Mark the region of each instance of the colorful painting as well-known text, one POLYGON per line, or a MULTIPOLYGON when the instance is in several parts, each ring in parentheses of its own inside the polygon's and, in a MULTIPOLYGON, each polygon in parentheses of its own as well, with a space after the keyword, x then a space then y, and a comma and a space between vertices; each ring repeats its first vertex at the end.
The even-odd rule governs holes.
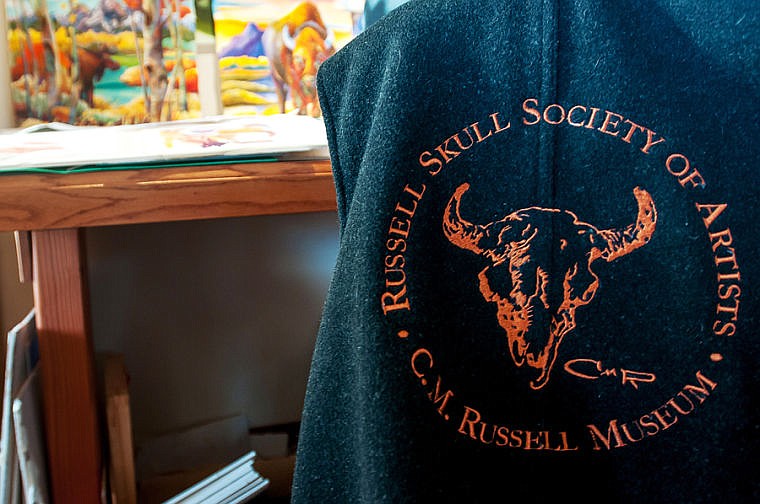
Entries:
POLYGON ((287 0, 265 1, 237 0, 215 0, 212 5, 217 53, 220 70, 221 99, 225 114, 274 114, 289 113, 319 117, 321 113, 316 95, 315 76, 320 64, 357 34, 362 28, 364 0, 287 0))
POLYGON ((194 55, 195 9, 192 0, 75 0, 52 2, 45 0, 6 0, 12 101, 16 126, 53 121, 79 125, 115 125, 188 119, 199 115, 198 89, 194 55))
POLYGON ((321 117, 315 86, 315 74, 321 63, 362 30, 364 0, 58 0, 5 0, 8 34, 12 102, 16 126, 25 127, 44 122, 58 122, 76 125, 123 125, 191 119, 211 115, 256 115, 289 114, 321 117), (217 61, 200 73, 202 49, 208 36, 211 40, 211 54, 217 61), (202 114, 201 105, 209 101, 209 92, 219 104, 219 112, 202 114), (214 78, 219 86, 207 85, 214 78))

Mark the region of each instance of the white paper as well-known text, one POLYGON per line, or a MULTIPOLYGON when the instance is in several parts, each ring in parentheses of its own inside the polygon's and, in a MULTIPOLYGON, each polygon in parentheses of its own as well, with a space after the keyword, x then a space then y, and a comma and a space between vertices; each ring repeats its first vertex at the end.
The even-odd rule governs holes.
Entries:
POLYGON ((44 432, 38 365, 22 385, 13 401, 13 411, 14 425, 25 504, 47 504, 49 500, 44 432))
POLYGON ((262 477, 254 468, 253 463, 255 456, 255 452, 251 451, 168 500, 163 504, 212 504, 226 502, 239 502, 243 497, 247 498, 265 489, 269 485, 269 480, 262 477))
POLYGON ((36 330, 34 324, 34 310, 31 310, 23 320, 8 332, 7 338, 6 357, 2 414, 2 426, 0 430, 0 504, 16 504, 20 502, 21 496, 21 484, 19 464, 17 453, 13 423, 12 407, 13 401, 22 385, 29 375, 35 363, 36 330))
POLYGON ((327 143, 324 124, 321 119, 291 114, 278 114, 269 116, 218 116, 181 121, 105 127, 75 127, 52 131, 22 132, 0 135, 0 173, 8 173, 48 169, 61 171, 132 164, 151 164, 197 160, 275 155, 295 152, 314 151, 324 154, 327 143))

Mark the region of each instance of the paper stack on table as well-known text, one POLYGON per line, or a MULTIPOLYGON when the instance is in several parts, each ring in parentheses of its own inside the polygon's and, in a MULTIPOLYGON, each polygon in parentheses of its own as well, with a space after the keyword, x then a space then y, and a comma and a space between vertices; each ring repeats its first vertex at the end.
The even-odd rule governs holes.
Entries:
POLYGON ((178 162, 263 157, 276 157, 291 153, 313 152, 315 157, 325 158, 327 145, 324 123, 320 119, 295 115, 274 115, 270 116, 218 116, 191 120, 106 127, 74 127, 64 124, 47 124, 32 131, 26 130, 0 135, 0 174, 47 171, 64 172, 85 169, 112 169, 119 166, 137 167, 141 164, 159 165, 178 162))

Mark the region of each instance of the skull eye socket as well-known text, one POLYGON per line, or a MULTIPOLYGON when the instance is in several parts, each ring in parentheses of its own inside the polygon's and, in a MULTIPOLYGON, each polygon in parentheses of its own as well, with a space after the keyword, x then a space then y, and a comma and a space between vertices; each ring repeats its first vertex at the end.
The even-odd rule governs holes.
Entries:
POLYGON ((577 263, 574 268, 570 269, 566 275, 565 281, 569 289, 571 295, 571 299, 576 305, 581 306, 589 303, 593 298, 599 286, 598 276, 588 267, 582 267, 577 263))
POLYGON ((481 290, 487 297, 490 301, 505 300, 503 299, 514 301, 512 298, 512 293, 514 286, 512 275, 510 271, 510 266, 508 262, 501 262, 483 270, 481 274, 481 290))

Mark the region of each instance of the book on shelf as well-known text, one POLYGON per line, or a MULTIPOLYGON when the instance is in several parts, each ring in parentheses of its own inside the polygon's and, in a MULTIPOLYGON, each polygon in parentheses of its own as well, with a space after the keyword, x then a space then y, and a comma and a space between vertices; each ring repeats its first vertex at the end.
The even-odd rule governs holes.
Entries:
POLYGON ((35 313, 32 308, 22 320, 7 333, 6 362, 4 381, 2 413, 2 425, 0 431, 0 504, 16 504, 22 502, 24 495, 22 484, 20 461, 18 453, 17 438, 13 412, 15 402, 26 383, 29 388, 28 381, 34 370, 39 358, 35 320, 35 313))
POLYGON ((226 503, 230 504, 244 502, 267 488, 269 480, 261 476, 254 468, 255 451, 251 450, 241 457, 164 502, 164 504, 219 504, 226 503))
POLYGON ((207 421, 143 440, 136 446, 137 460, 138 497, 141 504, 155 504, 168 502, 186 504, 197 502, 241 502, 269 488, 269 479, 261 476, 253 466, 256 451, 250 444, 247 418, 242 413, 230 416, 207 421))
POLYGON ((24 499, 27 504, 46 504, 50 501, 48 487, 46 453, 41 399, 40 370, 37 364, 24 382, 13 400, 12 409, 16 442, 24 499))

